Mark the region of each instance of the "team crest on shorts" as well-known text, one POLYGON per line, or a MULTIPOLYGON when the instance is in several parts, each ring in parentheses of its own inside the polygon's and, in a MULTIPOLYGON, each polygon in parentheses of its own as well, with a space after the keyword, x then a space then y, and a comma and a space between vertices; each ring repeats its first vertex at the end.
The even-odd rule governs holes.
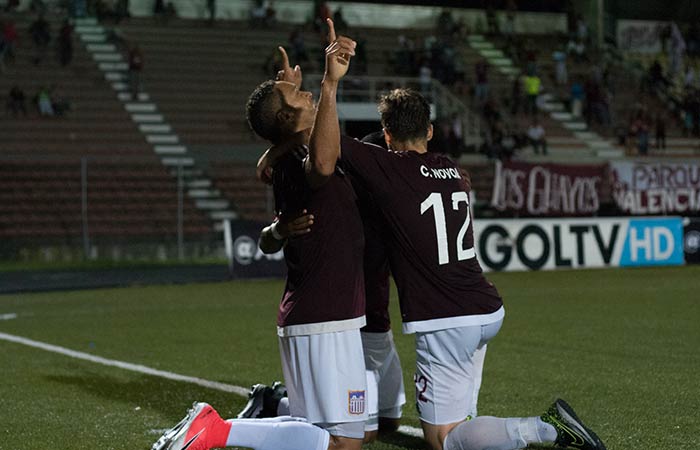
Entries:
POLYGON ((365 390, 359 391, 348 391, 348 410, 350 414, 357 415, 363 414, 365 411, 365 390))

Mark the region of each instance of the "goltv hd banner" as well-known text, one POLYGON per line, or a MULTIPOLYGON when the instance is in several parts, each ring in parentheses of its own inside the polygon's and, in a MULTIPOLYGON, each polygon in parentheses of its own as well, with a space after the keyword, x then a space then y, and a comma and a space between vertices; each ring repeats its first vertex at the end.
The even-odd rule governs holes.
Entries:
POLYGON ((474 225, 477 255, 484 270, 502 271, 541 270, 568 268, 588 268, 684 265, 684 239, 682 217, 618 218, 584 218, 475 220, 474 225))

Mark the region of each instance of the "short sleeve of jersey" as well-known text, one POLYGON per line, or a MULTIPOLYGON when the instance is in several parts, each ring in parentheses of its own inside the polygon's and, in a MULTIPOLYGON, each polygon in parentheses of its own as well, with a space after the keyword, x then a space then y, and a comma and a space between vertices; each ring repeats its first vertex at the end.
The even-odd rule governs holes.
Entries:
POLYGON ((378 146, 372 144, 364 143, 353 138, 341 136, 341 165, 345 168, 352 172, 353 176, 365 186, 369 188, 374 192, 381 192, 386 185, 389 179, 389 173, 386 169, 387 160, 390 156, 390 152, 378 146))

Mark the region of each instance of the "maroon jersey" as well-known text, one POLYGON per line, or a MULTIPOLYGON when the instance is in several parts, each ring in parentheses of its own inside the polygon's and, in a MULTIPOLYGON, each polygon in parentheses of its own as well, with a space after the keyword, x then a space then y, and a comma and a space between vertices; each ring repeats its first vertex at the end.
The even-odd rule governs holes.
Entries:
MULTIPOLYGON (((353 182, 358 198, 359 209, 364 228, 365 243, 364 254, 364 272, 366 307, 365 313, 366 317, 366 326, 360 331, 377 333, 390 331, 389 301, 390 285, 389 278, 390 274, 386 243, 388 238, 383 221, 371 196, 359 183, 353 182)), ((387 150, 377 147, 376 151, 385 151, 387 150)))
POLYGON ((364 277, 362 268, 364 241, 362 225, 356 203, 356 197, 348 177, 339 168, 324 185, 317 189, 311 189, 306 181, 302 152, 289 152, 274 165, 273 182, 277 214, 288 217, 298 216, 304 208, 315 217, 312 233, 290 238, 283 249, 288 272, 284 294, 279 309, 277 323, 280 336, 302 335, 361 328, 365 323, 364 277))
POLYGON ((430 153, 379 151, 354 139, 342 137, 342 166, 351 171, 357 183, 370 192, 390 231, 389 260, 398 290, 405 332, 426 331, 490 323, 503 317, 502 301, 495 287, 484 278, 475 254, 473 232, 466 184, 456 164, 444 155, 430 153))

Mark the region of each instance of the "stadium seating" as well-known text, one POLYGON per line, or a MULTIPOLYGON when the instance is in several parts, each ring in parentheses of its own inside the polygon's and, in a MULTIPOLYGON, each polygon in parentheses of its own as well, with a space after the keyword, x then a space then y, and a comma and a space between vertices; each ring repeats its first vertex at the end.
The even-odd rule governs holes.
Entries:
MULTIPOLYGON (((87 226, 91 239, 100 239, 104 242, 113 242, 126 237, 133 238, 172 240, 177 237, 177 187, 168 171, 157 161, 94 160, 87 165, 87 226)), ((0 171, 2 186, 0 193, 0 238, 25 238, 66 243, 79 243, 83 233, 82 175, 80 159, 41 160, 1 160, 0 171)), ((186 236, 199 239, 212 231, 210 220, 185 197, 183 208, 183 231, 186 236)))

